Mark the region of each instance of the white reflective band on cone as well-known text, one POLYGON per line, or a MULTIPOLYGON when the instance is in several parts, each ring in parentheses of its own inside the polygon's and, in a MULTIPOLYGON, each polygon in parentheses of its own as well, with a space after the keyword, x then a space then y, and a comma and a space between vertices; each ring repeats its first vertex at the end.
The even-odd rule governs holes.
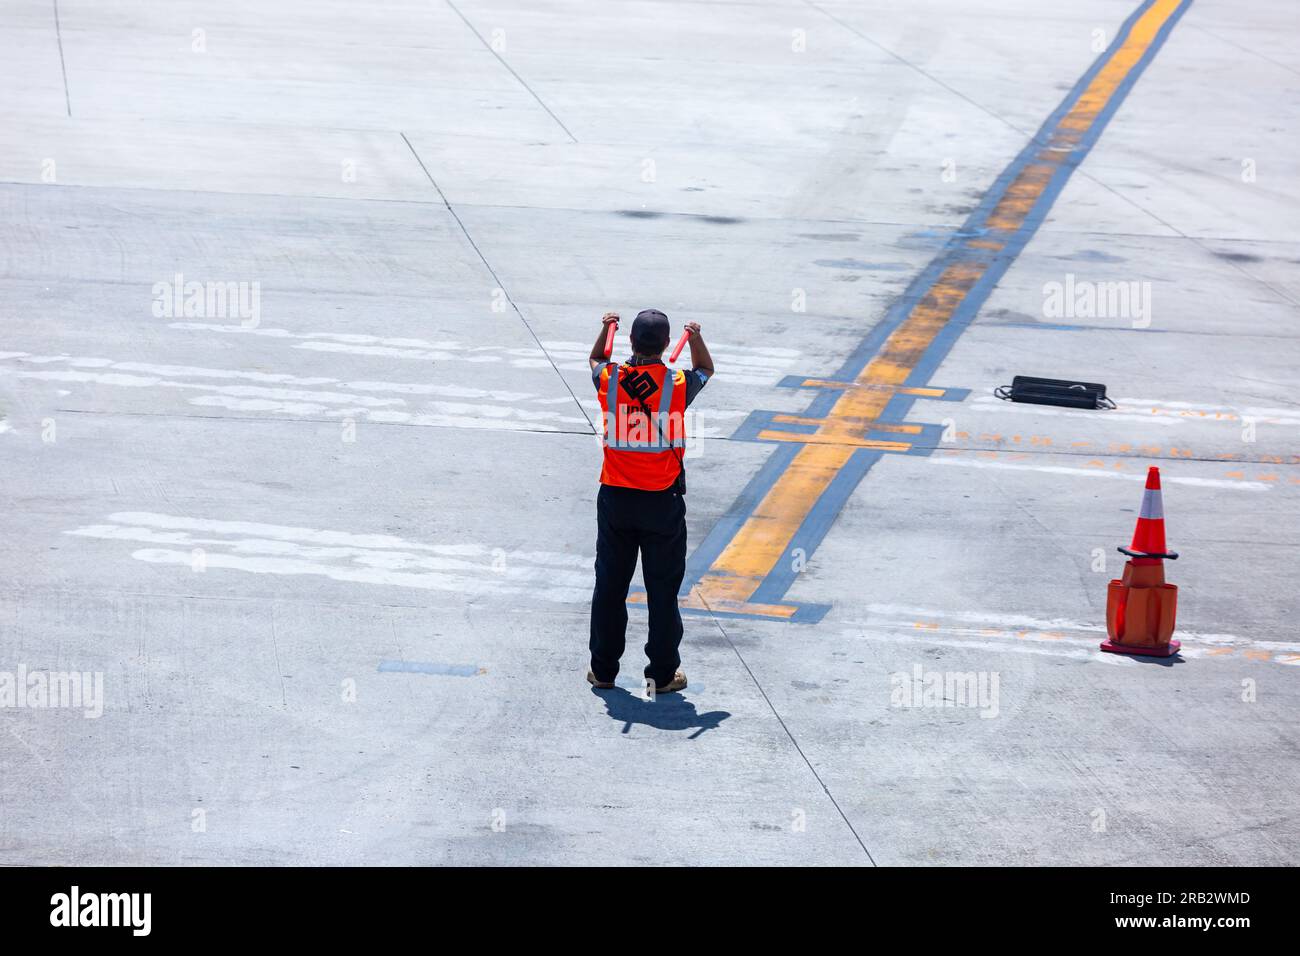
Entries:
POLYGON ((1144 494, 1139 517, 1143 519, 1164 520, 1161 489, 1147 489, 1144 494))

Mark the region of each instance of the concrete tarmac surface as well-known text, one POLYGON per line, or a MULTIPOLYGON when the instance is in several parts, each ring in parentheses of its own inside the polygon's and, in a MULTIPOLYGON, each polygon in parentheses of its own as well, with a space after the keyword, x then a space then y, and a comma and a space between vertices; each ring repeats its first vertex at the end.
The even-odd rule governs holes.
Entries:
POLYGON ((1295 864, 1300 843, 1300 598, 1300 398, 1300 18, 1290 0, 960 0, 764 2, 429 0, 373 3, 9 0, 0 14, 0 864, 690 864, 694 865, 1295 864), (599 411, 586 360, 604 311, 630 316, 649 306, 701 324, 718 368, 689 420, 685 693, 646 700, 639 685, 645 615, 635 591, 619 688, 595 693, 584 681, 599 466, 599 411), (1150 464, 1160 468, 1182 653, 1166 661, 1102 654, 1107 582, 1120 574, 1150 464), (1011 404, 992 394, 1017 374, 1104 383, 1118 407, 1108 411, 1011 404))

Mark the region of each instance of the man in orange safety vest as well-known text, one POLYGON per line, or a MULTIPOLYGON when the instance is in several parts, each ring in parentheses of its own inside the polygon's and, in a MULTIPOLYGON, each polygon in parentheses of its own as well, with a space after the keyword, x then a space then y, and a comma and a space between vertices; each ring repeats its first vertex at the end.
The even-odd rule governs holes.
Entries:
POLYGON ((596 689, 613 688, 625 642, 628 589, 640 554, 649 620, 645 676, 659 694, 685 689, 687 676, 680 670, 679 646, 684 632, 677 597, 684 576, 687 545, 684 496, 685 410, 715 371, 698 323, 687 323, 692 367, 689 371, 670 370, 661 359, 670 339, 669 319, 657 309, 639 312, 631 328, 632 357, 622 364, 604 358, 608 326, 619 321, 616 312, 602 317, 602 329, 589 358, 602 413, 603 461, 597 503, 598 536, 589 643, 591 658, 587 679, 596 689))

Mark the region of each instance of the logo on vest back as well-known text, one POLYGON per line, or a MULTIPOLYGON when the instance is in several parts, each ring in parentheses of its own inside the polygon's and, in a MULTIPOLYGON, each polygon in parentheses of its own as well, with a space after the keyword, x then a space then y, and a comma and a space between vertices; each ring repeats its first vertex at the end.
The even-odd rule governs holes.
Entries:
POLYGON ((659 387, 653 376, 649 372, 640 371, 629 374, 620 381, 620 385, 627 394, 636 401, 643 402, 658 391, 659 387))

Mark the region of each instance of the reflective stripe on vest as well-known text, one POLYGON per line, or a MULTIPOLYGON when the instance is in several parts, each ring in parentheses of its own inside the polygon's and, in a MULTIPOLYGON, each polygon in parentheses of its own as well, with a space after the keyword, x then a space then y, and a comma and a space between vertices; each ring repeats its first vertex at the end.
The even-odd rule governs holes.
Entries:
POLYGON ((667 441, 676 373, 673 369, 666 369, 661 393, 654 416, 655 436, 647 442, 624 440, 618 439, 618 408, 619 366, 609 362, 606 395, 606 447, 617 451, 641 453, 660 453, 673 448, 685 448, 685 441, 681 436, 667 441))

